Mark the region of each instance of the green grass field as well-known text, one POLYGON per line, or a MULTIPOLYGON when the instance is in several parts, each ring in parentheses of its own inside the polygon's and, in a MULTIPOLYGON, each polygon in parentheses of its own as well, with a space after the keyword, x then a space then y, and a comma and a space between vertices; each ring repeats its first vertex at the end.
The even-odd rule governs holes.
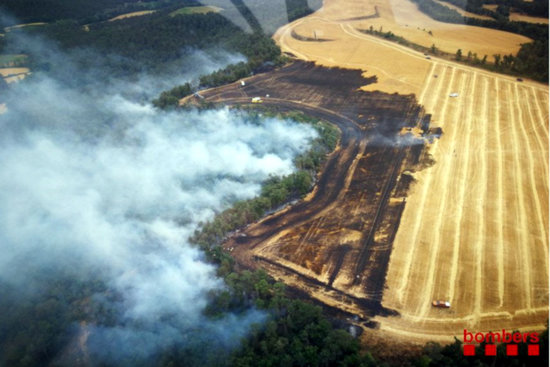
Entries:
POLYGON ((27 56, 22 54, 6 54, 4 55, 0 55, 0 67, 5 67, 22 66, 25 62, 27 58, 27 56))
POLYGON ((170 12, 170 16, 182 15, 197 14, 204 14, 212 12, 219 12, 223 10, 223 9, 218 7, 212 6, 194 6, 192 7, 187 7, 181 8, 171 13, 170 12))

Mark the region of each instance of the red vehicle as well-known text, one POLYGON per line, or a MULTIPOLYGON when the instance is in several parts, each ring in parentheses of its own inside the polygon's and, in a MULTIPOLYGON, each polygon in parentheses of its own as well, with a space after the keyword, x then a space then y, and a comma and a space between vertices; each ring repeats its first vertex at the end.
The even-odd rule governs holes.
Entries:
POLYGON ((439 300, 435 300, 432 302, 432 306, 434 307, 445 308, 450 308, 451 306, 450 302, 446 301, 439 300))

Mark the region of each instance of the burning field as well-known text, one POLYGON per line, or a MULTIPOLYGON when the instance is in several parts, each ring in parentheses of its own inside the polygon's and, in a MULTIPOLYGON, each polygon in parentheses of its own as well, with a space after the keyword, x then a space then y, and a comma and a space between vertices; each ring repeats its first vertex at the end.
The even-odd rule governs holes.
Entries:
MULTIPOLYGON (((321 11, 281 28, 275 37, 284 51, 300 59, 311 60, 320 65, 361 70, 326 69, 298 63, 289 68, 250 79, 244 88, 232 85, 203 93, 207 100, 229 103, 249 103, 251 97, 268 95, 263 104, 285 109, 299 109, 337 124, 343 131, 341 144, 330 157, 314 191, 306 200, 276 213, 251 226, 225 244, 244 266, 265 267, 269 273, 325 304, 356 315, 392 338, 421 341, 433 340, 450 341, 466 328, 484 331, 500 329, 543 330, 548 314, 548 86, 477 69, 435 57, 428 58, 420 52, 359 32, 371 22, 398 18, 398 12, 390 19, 382 3, 366 6, 353 1, 341 8, 328 0, 321 11), (421 129, 423 136, 432 131, 444 133, 428 145, 425 138, 404 140, 400 133, 421 129), (450 301, 451 308, 433 308, 433 300, 450 301)), ((452 37, 442 24, 432 21, 434 37, 452 52, 457 45, 465 50, 490 47, 497 53, 515 52, 523 39, 517 35, 461 25, 452 37), (452 42, 460 34, 462 45, 452 42)))
POLYGON ((202 96, 209 102, 236 103, 249 103, 254 96, 263 96, 263 105, 282 110, 301 110, 308 114, 334 123, 343 131, 339 146, 329 157, 313 193, 303 201, 277 212, 254 224, 225 243, 224 247, 233 253, 239 262, 248 267, 265 267, 269 273, 327 305, 360 316, 362 321, 379 314, 386 316, 398 314, 381 306, 387 269, 394 239, 406 201, 406 197, 414 172, 428 166, 431 161, 424 148, 429 140, 434 140, 435 136, 429 126, 430 117, 426 116, 413 97, 361 91, 360 86, 371 81, 360 78, 361 71, 355 71, 317 67, 310 63, 297 62, 291 66, 271 73, 250 78, 243 87, 239 83, 203 92, 202 96))

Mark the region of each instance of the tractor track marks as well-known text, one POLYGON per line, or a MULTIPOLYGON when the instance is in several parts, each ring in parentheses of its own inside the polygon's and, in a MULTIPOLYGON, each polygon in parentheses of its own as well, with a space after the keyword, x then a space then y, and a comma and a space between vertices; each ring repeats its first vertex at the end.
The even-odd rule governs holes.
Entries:
MULTIPOLYGON (((501 128, 501 121, 500 117, 501 109, 498 84, 498 80, 494 79, 494 86, 496 105, 493 126, 494 124, 493 134, 496 141, 496 147, 498 154, 496 159, 497 167, 497 178, 496 182, 497 186, 497 194, 495 215, 497 219, 496 221, 497 231, 497 245, 498 247, 496 251, 497 269, 498 274, 497 283, 498 294, 499 302, 498 306, 499 308, 503 306, 504 298, 504 277, 505 273, 504 264, 504 255, 505 251, 504 246, 504 233, 503 228, 505 208, 504 207, 504 195, 503 182, 504 178, 503 167, 504 158, 503 153, 503 147, 500 134, 501 128)), ((493 183, 488 183, 489 185, 493 183)))
POLYGON ((428 70, 420 101, 432 116, 432 123, 443 128, 444 136, 429 148, 436 164, 420 173, 402 218, 395 242, 387 278, 388 288, 384 293, 382 305, 401 312, 401 321, 377 318, 381 328, 405 333, 451 333, 465 326, 482 330, 503 327, 513 328, 537 324, 544 328, 544 310, 548 309, 548 217, 548 145, 546 141, 548 121, 541 101, 548 93, 509 79, 438 63, 428 70), (448 311, 431 308, 430 302, 435 299, 449 300, 453 306, 448 311), (449 98, 450 92, 460 93, 457 98, 449 98), (457 320, 449 324, 444 320, 457 320))
MULTIPOLYGON (((397 290, 397 292, 400 302, 404 302, 403 295, 406 295, 405 287, 407 287, 410 279, 410 275, 413 265, 413 261, 416 257, 418 248, 423 244, 418 241, 419 232, 422 222, 422 217, 418 216, 414 222, 412 233, 409 233, 412 249, 409 250, 404 267, 404 272, 400 278, 400 285, 397 290)), ((424 208, 430 191, 430 187, 433 177, 432 175, 428 175, 424 184, 420 202, 417 207, 421 210, 424 208)), ((448 85, 444 95, 448 95, 451 91, 452 80, 455 78, 455 69, 452 69, 451 77, 451 81, 448 85)), ((439 91, 444 82, 441 77, 437 90, 439 91)), ((437 150, 438 144, 436 143, 432 149, 432 155, 437 150)), ((447 99, 445 99, 444 106, 444 111, 447 106, 447 99)))
POLYGON ((516 97, 511 82, 506 85, 509 98, 508 109, 512 125, 511 129, 514 147, 514 166, 516 190, 517 195, 515 201, 518 209, 515 213, 515 217, 519 227, 516 231, 516 242, 520 247, 522 251, 516 251, 516 255, 520 258, 522 279, 523 280, 522 291, 524 295, 522 302, 527 309, 531 308, 531 281, 530 258, 530 252, 528 246, 527 230, 528 226, 526 218, 527 214, 526 207, 526 196, 523 182, 525 181, 521 159, 521 147, 516 126, 522 126, 523 122, 519 114, 516 97))

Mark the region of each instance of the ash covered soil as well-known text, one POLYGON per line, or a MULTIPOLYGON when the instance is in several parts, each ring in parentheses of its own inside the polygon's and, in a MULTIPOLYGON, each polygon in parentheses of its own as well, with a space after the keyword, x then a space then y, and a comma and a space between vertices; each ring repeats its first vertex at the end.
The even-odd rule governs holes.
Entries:
POLYGON ((376 81, 363 78, 360 70, 328 69, 305 62, 296 62, 282 69, 248 78, 245 87, 238 83, 200 92, 205 101, 223 104, 249 104, 252 97, 262 97, 263 105, 282 111, 299 110, 311 116, 328 121, 338 126, 342 132, 340 144, 328 158, 312 193, 303 200, 287 207, 251 225, 226 241, 223 245, 241 265, 250 268, 264 267, 269 274, 326 305, 357 316, 356 323, 364 327, 377 327, 370 319, 377 315, 385 316, 398 315, 396 311, 382 307, 381 303, 392 245, 406 201, 407 192, 413 180, 410 174, 432 162, 425 148, 431 135, 429 124, 430 118, 417 103, 414 96, 361 91, 360 87, 376 81))

